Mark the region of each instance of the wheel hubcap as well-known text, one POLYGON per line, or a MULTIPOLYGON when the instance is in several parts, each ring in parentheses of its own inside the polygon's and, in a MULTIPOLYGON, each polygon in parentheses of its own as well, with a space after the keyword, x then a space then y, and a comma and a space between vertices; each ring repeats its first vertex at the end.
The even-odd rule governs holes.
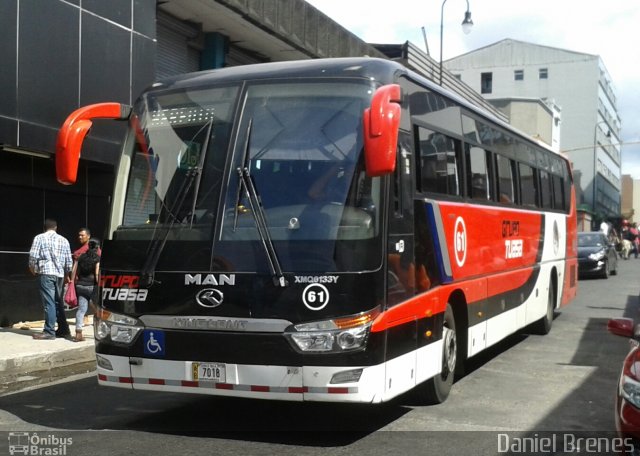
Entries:
POLYGON ((456 364, 457 348, 455 331, 445 326, 443 329, 444 350, 443 357, 444 355, 443 364, 445 368, 446 366, 447 374, 454 372, 456 364))

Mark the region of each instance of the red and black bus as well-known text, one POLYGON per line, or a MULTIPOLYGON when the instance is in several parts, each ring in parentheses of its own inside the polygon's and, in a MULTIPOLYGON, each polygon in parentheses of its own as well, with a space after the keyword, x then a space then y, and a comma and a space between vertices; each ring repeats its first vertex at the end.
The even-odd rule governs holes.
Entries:
POLYGON ((345 58, 251 65, 187 74, 152 85, 131 108, 114 102, 87 106, 70 115, 59 134, 56 161, 59 182, 74 182, 82 143, 95 118, 125 119, 129 126, 118 168, 110 219, 103 244, 99 305, 95 324, 98 383, 115 387, 295 401, 384 402, 413 389, 429 402, 443 402, 466 360, 522 328, 548 333, 556 310, 570 301, 576 294, 576 211, 570 164, 564 157, 398 63, 374 58, 345 58))

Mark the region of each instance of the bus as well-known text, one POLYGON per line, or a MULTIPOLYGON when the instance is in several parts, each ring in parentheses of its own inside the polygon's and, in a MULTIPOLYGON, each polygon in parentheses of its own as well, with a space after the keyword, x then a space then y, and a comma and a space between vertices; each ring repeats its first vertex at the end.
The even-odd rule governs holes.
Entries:
POLYGON ((94 317, 98 382, 102 385, 132 389, 295 401, 383 403, 410 391, 426 403, 441 403, 447 398, 456 375, 463 373, 467 360, 519 330, 549 333, 555 312, 577 294, 576 205, 570 163, 561 155, 394 61, 363 57, 258 64, 186 74, 154 84, 134 104, 100 103, 80 108, 68 117, 58 134, 56 161, 57 180, 68 185, 75 181, 82 144, 95 119, 126 120, 128 127, 117 169, 110 218, 103 242, 98 310, 94 317))

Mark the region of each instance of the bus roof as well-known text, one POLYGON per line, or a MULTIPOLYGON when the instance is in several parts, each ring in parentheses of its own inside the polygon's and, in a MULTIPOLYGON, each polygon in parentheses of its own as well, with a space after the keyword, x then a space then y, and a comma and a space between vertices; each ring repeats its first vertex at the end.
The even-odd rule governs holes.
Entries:
POLYGON ((177 88, 203 86, 215 83, 249 80, 256 80, 321 76, 326 77, 348 77, 372 79, 387 83, 394 81, 398 73, 408 73, 408 69, 399 63, 379 58, 361 57, 357 58, 341 58, 317 59, 263 63, 230 67, 184 74, 165 79, 153 85, 151 89, 160 88, 177 88))
POLYGON ((475 105, 458 94, 445 89, 426 77, 392 60, 368 57, 345 57, 341 58, 314 59, 250 64, 183 74, 161 80, 151 86, 149 90, 162 89, 176 89, 200 87, 223 83, 288 78, 323 77, 340 77, 370 79, 386 84, 396 82, 399 76, 404 75, 428 89, 448 97, 470 111, 487 119, 499 126, 514 133, 532 143, 566 159, 565 155, 554 150, 548 145, 498 118, 491 113, 475 105))

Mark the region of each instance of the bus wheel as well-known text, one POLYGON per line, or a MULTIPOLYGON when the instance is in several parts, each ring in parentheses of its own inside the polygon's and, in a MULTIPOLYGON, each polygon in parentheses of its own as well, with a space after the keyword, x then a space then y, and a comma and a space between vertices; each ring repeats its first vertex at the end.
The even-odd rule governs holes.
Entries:
POLYGON ((443 331, 442 339, 443 345, 441 373, 430 379, 420 386, 422 399, 427 403, 432 404, 438 404, 444 402, 447 398, 452 387, 458 361, 458 348, 456 332, 456 326, 453 311, 448 303, 444 314, 443 331))
POLYGON ((552 282, 549 286, 547 309, 545 316, 533 324, 533 332, 536 334, 545 335, 549 333, 551 329, 553 321, 555 305, 555 294, 552 282))

